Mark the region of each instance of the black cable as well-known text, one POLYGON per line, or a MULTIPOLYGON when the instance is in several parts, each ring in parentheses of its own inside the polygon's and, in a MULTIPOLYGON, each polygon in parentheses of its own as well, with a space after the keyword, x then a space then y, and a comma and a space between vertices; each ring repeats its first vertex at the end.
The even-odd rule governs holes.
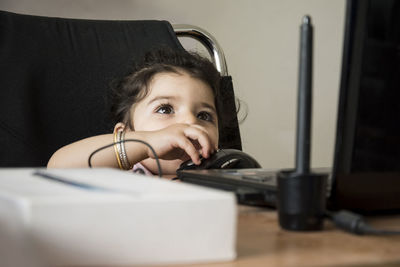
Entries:
POLYGON ((345 210, 341 210, 337 212, 331 212, 327 211, 326 214, 334 223, 337 227, 345 231, 359 235, 400 235, 400 231, 376 229, 368 224, 361 215, 345 210))
POLYGON ((100 151, 117 144, 128 142, 136 142, 141 143, 147 146, 151 150, 153 154, 157 164, 159 177, 162 178, 162 171, 159 158, 152 146, 148 143, 142 140, 138 139, 124 139, 126 140, 121 140, 101 147, 97 149, 91 153, 88 159, 88 162, 89 168, 92 168, 91 160, 94 155, 100 151))

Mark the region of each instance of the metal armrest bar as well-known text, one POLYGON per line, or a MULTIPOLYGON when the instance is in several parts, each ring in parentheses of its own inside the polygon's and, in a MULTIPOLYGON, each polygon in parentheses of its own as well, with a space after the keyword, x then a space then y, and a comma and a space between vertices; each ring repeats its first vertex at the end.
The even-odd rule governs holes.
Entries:
POLYGON ((175 24, 172 25, 175 32, 178 37, 189 37, 197 40, 204 45, 210 54, 212 58, 217 70, 219 71, 222 76, 227 76, 228 72, 224 54, 222 49, 215 38, 209 33, 203 29, 199 27, 191 25, 185 24, 175 24))

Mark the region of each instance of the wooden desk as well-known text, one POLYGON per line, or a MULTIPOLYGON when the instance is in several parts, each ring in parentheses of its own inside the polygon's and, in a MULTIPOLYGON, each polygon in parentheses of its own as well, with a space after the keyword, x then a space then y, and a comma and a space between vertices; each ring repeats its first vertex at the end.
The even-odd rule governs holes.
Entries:
MULTIPOLYGON (((337 229, 330 222, 326 220, 324 230, 319 232, 292 232, 283 230, 279 227, 277 219, 277 212, 273 210, 251 207, 239 206, 238 234, 237 239, 237 250, 238 256, 236 260, 232 262, 195 265, 190 266, 240 267, 275 266, 400 266, 400 236, 359 236, 347 233, 337 229)), ((400 216, 388 216, 377 218, 368 218, 368 222, 377 227, 388 229, 400 229, 400 216)))

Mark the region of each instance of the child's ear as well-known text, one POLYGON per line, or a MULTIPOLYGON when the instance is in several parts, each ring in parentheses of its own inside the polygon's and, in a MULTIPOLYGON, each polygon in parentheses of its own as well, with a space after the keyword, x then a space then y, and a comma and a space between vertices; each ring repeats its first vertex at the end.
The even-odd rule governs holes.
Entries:
POLYGON ((126 125, 124 124, 125 123, 119 122, 114 126, 114 130, 113 133, 115 133, 119 131, 124 131, 126 127, 126 125))

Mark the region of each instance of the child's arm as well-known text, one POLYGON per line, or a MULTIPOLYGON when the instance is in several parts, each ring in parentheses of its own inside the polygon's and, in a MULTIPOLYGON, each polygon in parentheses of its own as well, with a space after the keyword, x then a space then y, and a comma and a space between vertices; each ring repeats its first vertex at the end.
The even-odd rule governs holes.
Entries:
MULTIPOLYGON (((88 167, 88 159, 91 153, 97 149, 103 146, 113 143, 114 135, 112 134, 104 134, 83 139, 65 146, 56 151, 52 156, 49 161, 47 165, 48 168, 83 168, 88 167)), ((92 166, 100 167, 118 167, 118 165, 114 151, 114 147, 111 146, 95 154, 92 158, 92 166)))
MULTIPOLYGON (((203 157, 208 158, 210 154, 214 152, 216 145, 212 141, 203 127, 197 125, 175 124, 166 128, 155 131, 145 131, 139 132, 127 131, 125 135, 125 140, 130 139, 138 139, 146 142, 151 145, 156 152, 159 158, 168 160, 177 159, 182 159, 189 156, 195 164, 200 164, 200 153, 203 157)), ((113 143, 113 134, 106 134, 92 137, 78 141, 63 147, 56 151, 50 159, 48 163, 48 168, 73 168, 88 167, 88 159, 91 153, 101 147, 113 143)), ((128 159, 132 165, 147 158, 154 158, 154 155, 148 147, 140 143, 134 142, 125 142, 128 159)), ((118 165, 115 154, 114 147, 111 146, 99 152, 92 157, 92 166, 97 167, 113 167, 118 168, 118 165)))

